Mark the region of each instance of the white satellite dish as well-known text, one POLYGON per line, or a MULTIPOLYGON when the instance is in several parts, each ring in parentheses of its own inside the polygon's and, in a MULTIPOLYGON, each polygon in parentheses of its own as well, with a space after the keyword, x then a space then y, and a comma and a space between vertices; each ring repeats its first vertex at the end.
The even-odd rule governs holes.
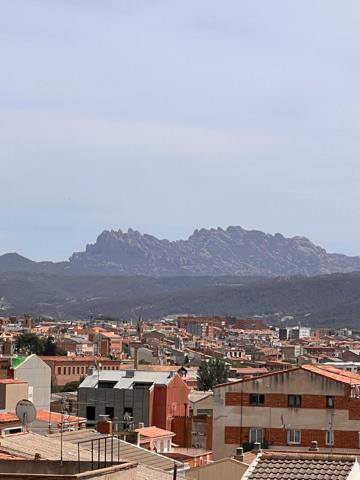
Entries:
POLYGON ((16 414, 22 424, 24 430, 27 430, 29 425, 36 419, 36 409, 33 403, 27 399, 23 399, 18 402, 16 406, 16 414))

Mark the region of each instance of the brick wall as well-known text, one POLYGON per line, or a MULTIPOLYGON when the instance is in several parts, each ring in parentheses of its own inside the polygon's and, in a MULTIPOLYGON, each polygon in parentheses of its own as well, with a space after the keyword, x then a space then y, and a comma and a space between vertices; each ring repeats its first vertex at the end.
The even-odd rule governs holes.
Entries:
MULTIPOLYGON (((336 409, 340 409, 349 410, 349 419, 360 419, 360 399, 350 398, 346 395, 344 396, 334 396, 336 409)), ((277 408, 288 408, 288 394, 275 394, 267 393, 265 396, 265 401, 264 405, 254 405, 254 408, 268 407, 277 408)), ((225 392, 225 406, 250 406, 250 393, 232 392, 225 392)), ((319 395, 301 395, 301 408, 322 409, 326 409, 326 395, 321 396, 319 395)))
MULTIPOLYGON (((230 445, 228 444, 238 445, 242 443, 246 443, 250 441, 250 428, 244 427, 226 426, 224 432, 224 443, 230 445)), ((357 431, 334 431, 334 448, 340 448, 357 449, 359 446, 359 439, 357 431)), ((311 442, 315 440, 317 441, 319 447, 328 447, 325 442, 326 434, 325 430, 314 430, 308 429, 306 430, 301 430, 301 447, 309 447, 311 442)), ((264 429, 264 441, 275 446, 284 446, 288 445, 288 433, 286 429, 269 429, 264 429)))

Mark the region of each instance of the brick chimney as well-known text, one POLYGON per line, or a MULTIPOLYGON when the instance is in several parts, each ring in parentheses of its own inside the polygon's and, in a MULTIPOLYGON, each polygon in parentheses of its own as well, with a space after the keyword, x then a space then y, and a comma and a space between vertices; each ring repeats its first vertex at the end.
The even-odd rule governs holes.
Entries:
POLYGON ((99 433, 112 435, 113 431, 113 424, 111 420, 109 420, 109 417, 104 415, 102 415, 97 423, 96 428, 96 429, 99 433))

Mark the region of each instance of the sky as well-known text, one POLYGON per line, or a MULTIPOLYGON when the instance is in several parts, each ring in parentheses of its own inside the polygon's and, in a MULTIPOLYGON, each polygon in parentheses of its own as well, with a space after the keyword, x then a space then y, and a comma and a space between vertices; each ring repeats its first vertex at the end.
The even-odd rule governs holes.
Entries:
POLYGON ((130 0, 13 0, 0 2, 0 254, 14 251, 36 260, 64 260, 90 243, 105 229, 133 228, 165 239, 187 238, 195 228, 235 225, 288 236, 303 235, 330 251, 360 255, 360 32, 360 4, 358 0, 296 0, 130 0))

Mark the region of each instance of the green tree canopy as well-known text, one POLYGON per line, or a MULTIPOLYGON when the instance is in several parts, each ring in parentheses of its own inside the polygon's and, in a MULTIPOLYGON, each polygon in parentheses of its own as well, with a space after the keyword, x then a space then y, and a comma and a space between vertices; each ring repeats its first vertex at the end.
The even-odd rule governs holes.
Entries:
POLYGON ((42 355, 44 350, 43 341, 34 333, 25 332, 17 337, 16 342, 15 348, 17 352, 21 353, 32 354, 42 355))
POLYGON ((67 353, 59 348, 55 341, 54 337, 50 336, 45 339, 40 338, 34 333, 25 332, 17 337, 15 348, 18 353, 30 354, 34 354, 47 356, 60 355, 66 355, 67 353))
POLYGON ((202 361, 199 367, 198 372, 198 386, 199 390, 206 391, 211 390, 215 385, 227 382, 229 374, 229 366, 223 359, 215 358, 210 359, 202 361))

